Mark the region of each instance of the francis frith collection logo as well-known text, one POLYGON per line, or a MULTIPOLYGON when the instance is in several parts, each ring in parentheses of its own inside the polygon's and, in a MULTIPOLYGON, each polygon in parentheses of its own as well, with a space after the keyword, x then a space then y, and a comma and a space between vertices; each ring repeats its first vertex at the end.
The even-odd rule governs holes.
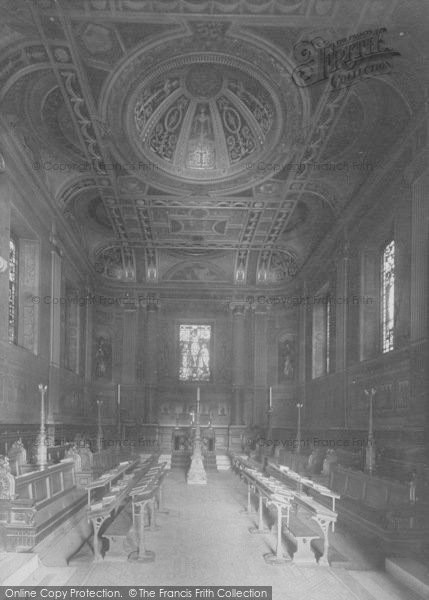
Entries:
POLYGON ((361 80, 379 75, 384 75, 392 71, 392 56, 400 56, 400 53, 387 47, 384 39, 387 28, 378 28, 380 29, 369 30, 332 42, 327 41, 319 36, 310 41, 302 41, 297 43, 294 48, 294 57, 299 64, 292 73, 292 78, 297 87, 307 87, 329 79, 332 89, 337 89, 351 85, 361 80))

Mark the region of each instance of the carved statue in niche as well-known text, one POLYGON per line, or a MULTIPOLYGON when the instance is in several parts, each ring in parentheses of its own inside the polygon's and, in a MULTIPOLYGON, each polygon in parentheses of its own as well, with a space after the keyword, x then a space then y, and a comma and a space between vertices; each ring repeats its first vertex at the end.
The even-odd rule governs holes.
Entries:
POLYGON ((334 449, 328 449, 327 452, 326 456, 323 462, 322 473, 322 475, 327 476, 329 476, 331 472, 333 466, 338 462, 338 458, 336 453, 334 449))
POLYGON ((174 352, 171 342, 171 337, 170 332, 168 326, 166 326, 161 329, 161 340, 159 352, 158 356, 159 368, 159 374, 162 375, 167 376, 170 374, 172 366, 174 362, 173 360, 174 352))
POLYGON ((66 450, 65 455, 66 458, 70 458, 74 461, 75 469, 76 472, 81 472, 82 470, 82 460, 77 447, 74 443, 71 447, 66 450))
POLYGON ((22 466, 27 465, 27 452, 24 446, 21 438, 13 443, 8 453, 8 457, 11 463, 12 472, 16 475, 20 475, 22 466))
POLYGON ((0 455, 0 499, 6 500, 15 498, 15 479, 10 471, 9 460, 7 456, 0 455))
POLYGON ((279 341, 278 352, 278 379, 279 383, 290 381, 294 380, 295 372, 295 345, 293 340, 289 339, 282 339, 279 341))
POLYGON ((110 340, 100 336, 97 341, 97 347, 95 355, 95 376, 99 378, 110 378, 111 374, 111 345, 110 340))

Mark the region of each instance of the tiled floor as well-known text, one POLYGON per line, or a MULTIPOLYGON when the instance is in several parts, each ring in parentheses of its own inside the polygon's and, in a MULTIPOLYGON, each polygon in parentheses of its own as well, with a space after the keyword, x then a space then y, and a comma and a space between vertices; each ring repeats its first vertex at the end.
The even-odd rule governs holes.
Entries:
MULTIPOLYGON (((368 600, 373 598, 357 580, 342 569, 332 569, 321 567, 298 567, 289 563, 281 566, 270 566, 263 561, 263 554, 273 549, 275 542, 274 535, 249 535, 248 528, 252 523, 252 517, 238 513, 245 502, 245 486, 231 473, 210 473, 208 486, 187 486, 182 472, 172 471, 165 484, 165 505, 171 512, 167 515, 159 515, 158 519, 161 529, 155 532, 147 531, 146 548, 156 552, 156 562, 143 564, 105 561, 100 564, 93 564, 85 574, 81 571, 80 585, 199 585, 272 585, 274 600, 368 600)), ((408 597, 400 595, 391 595, 392 600, 408 597)))

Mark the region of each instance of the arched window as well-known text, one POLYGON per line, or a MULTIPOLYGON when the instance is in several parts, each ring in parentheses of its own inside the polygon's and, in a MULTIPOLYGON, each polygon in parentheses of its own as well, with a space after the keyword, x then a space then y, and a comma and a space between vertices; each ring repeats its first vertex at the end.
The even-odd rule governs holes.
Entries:
POLYGON ((332 316, 332 302, 328 283, 320 289, 313 299, 312 347, 312 377, 315 378, 329 374, 332 366, 331 361, 331 338, 332 316))
POLYGON ((394 349, 395 295, 395 242, 392 240, 384 246, 382 251, 381 264, 381 335, 382 333, 381 345, 383 353, 388 352, 394 349))
POLYGON ((17 344, 18 318, 18 243, 16 238, 11 235, 9 243, 9 295, 8 318, 8 332, 9 342, 17 344))
POLYGON ((332 312, 331 299, 328 294, 326 302, 326 310, 325 327, 326 327, 325 331, 326 343, 325 370, 328 375, 331 369, 331 318, 332 312))

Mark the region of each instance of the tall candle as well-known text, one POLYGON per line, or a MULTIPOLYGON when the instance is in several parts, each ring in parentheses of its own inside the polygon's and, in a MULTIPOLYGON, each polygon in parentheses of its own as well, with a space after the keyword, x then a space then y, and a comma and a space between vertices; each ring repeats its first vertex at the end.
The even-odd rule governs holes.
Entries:
POLYGON ((197 390, 197 402, 199 405, 200 399, 200 389, 198 385, 197 390))
POLYGON ((121 399, 121 395, 120 384, 118 384, 117 393, 117 401, 118 405, 120 405, 121 399))
POLYGON ((272 388, 270 385, 269 392, 269 407, 271 410, 272 406, 272 388))

